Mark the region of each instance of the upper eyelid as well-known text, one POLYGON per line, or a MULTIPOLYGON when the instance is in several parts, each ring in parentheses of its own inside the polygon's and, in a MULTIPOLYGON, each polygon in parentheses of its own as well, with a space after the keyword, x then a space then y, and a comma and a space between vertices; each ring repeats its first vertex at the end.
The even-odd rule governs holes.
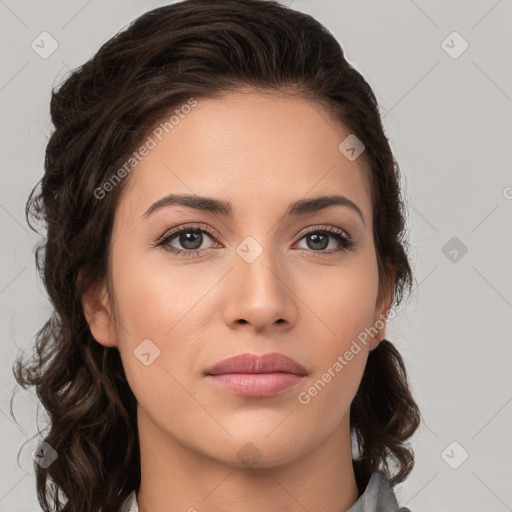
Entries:
POLYGON ((335 226, 323 225, 314 225, 308 227, 301 231, 302 236, 310 232, 315 231, 326 231, 330 232, 334 231, 336 232, 340 232, 347 236, 349 238, 351 238, 351 236, 347 230, 335 226))
POLYGON ((177 226, 168 230, 162 235, 158 239, 156 243, 157 244, 163 241, 188 229, 191 230, 197 230, 206 232, 209 236, 213 237, 215 236, 221 238, 213 228, 210 230, 206 228, 202 225, 201 226, 195 225, 190 225, 186 224, 183 226, 177 226))

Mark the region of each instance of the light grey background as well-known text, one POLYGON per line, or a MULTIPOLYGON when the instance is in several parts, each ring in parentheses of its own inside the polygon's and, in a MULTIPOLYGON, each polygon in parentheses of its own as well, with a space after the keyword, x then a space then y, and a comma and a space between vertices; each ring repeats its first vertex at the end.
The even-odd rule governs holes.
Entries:
MULTIPOLYGON (((418 285, 403 311, 391 321, 387 337, 397 345, 406 360, 413 391, 426 420, 412 442, 418 458, 410 478, 396 488, 399 502, 415 511, 512 511, 511 378, 512 285, 511 256, 512 181, 510 144, 512 132, 512 2, 508 0, 455 1, 397 0, 390 1, 282 0, 294 8, 311 14, 333 31, 350 60, 367 78, 377 95, 384 117, 385 127, 404 176, 409 212, 411 258, 418 285), (469 45, 461 55, 465 39, 469 45)), ((18 391, 13 406, 20 425, 12 421, 8 401, 16 385, 10 368, 18 352, 31 346, 34 334, 51 313, 35 271, 32 249, 39 239, 25 224, 24 207, 29 191, 42 176, 44 151, 51 128, 49 121, 49 93, 68 69, 78 66, 94 54, 101 44, 141 13, 168 2, 144 0, 79 0, 57 1, 0 0, 2 62, 0 80, 2 162, 0 168, 0 324, 2 349, 0 387, 0 511, 38 511, 31 456, 38 440, 26 444, 18 466, 16 455, 23 442, 34 437, 37 399, 31 391, 18 391), (59 43, 56 51, 44 60, 30 45, 45 30, 59 43)), ((39 422, 44 427, 45 416, 40 407, 39 422)))

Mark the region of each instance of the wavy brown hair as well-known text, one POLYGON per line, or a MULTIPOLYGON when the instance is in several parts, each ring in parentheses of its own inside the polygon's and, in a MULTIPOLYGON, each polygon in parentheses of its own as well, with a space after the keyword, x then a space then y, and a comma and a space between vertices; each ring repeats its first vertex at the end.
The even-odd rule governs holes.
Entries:
MULTIPOLYGON (((365 143, 366 175, 371 185, 374 233, 381 290, 393 286, 393 303, 399 305, 406 291, 411 291, 413 279, 406 251, 404 202, 401 194, 399 169, 383 130, 376 97, 366 80, 346 61, 342 48, 329 31, 313 18, 270 0, 187 0, 147 12, 105 43, 90 60, 72 72, 52 93, 50 108, 54 130, 46 147, 44 178, 33 188, 26 206, 27 221, 41 221, 46 229, 44 256, 38 251, 35 261, 54 309, 51 317, 37 334, 34 352, 26 362, 20 356, 13 369, 20 386, 34 386, 51 422, 43 439, 58 452, 58 457, 46 470, 35 463, 38 498, 43 509, 61 512, 116 511, 132 491, 139 491, 140 463, 136 417, 136 400, 128 384, 118 350, 100 345, 91 335, 80 300, 87 287, 100 280, 109 281, 108 257, 115 210, 129 176, 100 198, 95 194, 135 151, 158 121, 191 98, 214 98, 247 86, 263 91, 294 94, 327 107, 334 117, 365 143)), ((410 391, 403 360, 391 342, 384 340, 369 356, 360 386, 350 409, 351 426, 357 440, 359 456, 353 461, 357 484, 362 493, 373 470, 384 470, 393 485, 405 479, 413 468, 414 454, 407 441, 419 426, 420 413, 410 391), (390 461, 397 467, 392 475, 390 461)))

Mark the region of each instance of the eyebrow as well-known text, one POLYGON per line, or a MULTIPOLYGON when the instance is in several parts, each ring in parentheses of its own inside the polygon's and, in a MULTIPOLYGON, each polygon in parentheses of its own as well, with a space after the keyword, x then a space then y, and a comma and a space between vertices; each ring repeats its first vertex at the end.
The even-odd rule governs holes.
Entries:
MULTIPOLYGON (((234 211, 231 203, 217 199, 208 197, 188 194, 169 194, 152 204, 142 216, 143 218, 147 218, 155 211, 166 206, 179 205, 195 209, 200 211, 223 215, 232 217, 234 211)), ((289 205, 284 216, 294 216, 317 212, 335 206, 341 206, 350 208, 358 214, 364 225, 365 222, 363 214, 359 207, 352 201, 346 197, 341 195, 329 195, 299 200, 289 205)))

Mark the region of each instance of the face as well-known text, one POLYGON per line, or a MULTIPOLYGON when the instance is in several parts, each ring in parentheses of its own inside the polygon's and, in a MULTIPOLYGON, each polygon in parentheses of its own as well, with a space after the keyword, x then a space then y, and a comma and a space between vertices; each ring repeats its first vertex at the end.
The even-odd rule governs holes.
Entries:
POLYGON ((384 315, 390 297, 379 297, 377 262, 372 233, 372 210, 370 192, 363 170, 363 155, 352 162, 338 148, 350 132, 335 122, 320 105, 298 98, 270 96, 253 91, 242 91, 211 100, 199 99, 197 105, 160 139, 131 172, 115 216, 110 252, 111 275, 117 323, 105 312, 87 316, 93 335, 102 344, 118 347, 129 383, 138 401, 141 420, 177 443, 228 465, 243 465, 240 449, 256 451, 260 466, 282 464, 299 457, 349 423, 349 407, 360 383, 368 352, 384 334, 383 330, 375 337, 361 335, 384 315), (281 373, 214 377, 205 374, 207 369, 229 357, 246 353, 257 355, 280 353, 292 359, 305 370, 301 376, 281 373), (162 199, 172 194, 215 199, 223 208, 200 209, 162 199), (323 196, 343 196, 336 204, 308 201, 323 196), (287 211, 300 200, 303 207, 287 211))

